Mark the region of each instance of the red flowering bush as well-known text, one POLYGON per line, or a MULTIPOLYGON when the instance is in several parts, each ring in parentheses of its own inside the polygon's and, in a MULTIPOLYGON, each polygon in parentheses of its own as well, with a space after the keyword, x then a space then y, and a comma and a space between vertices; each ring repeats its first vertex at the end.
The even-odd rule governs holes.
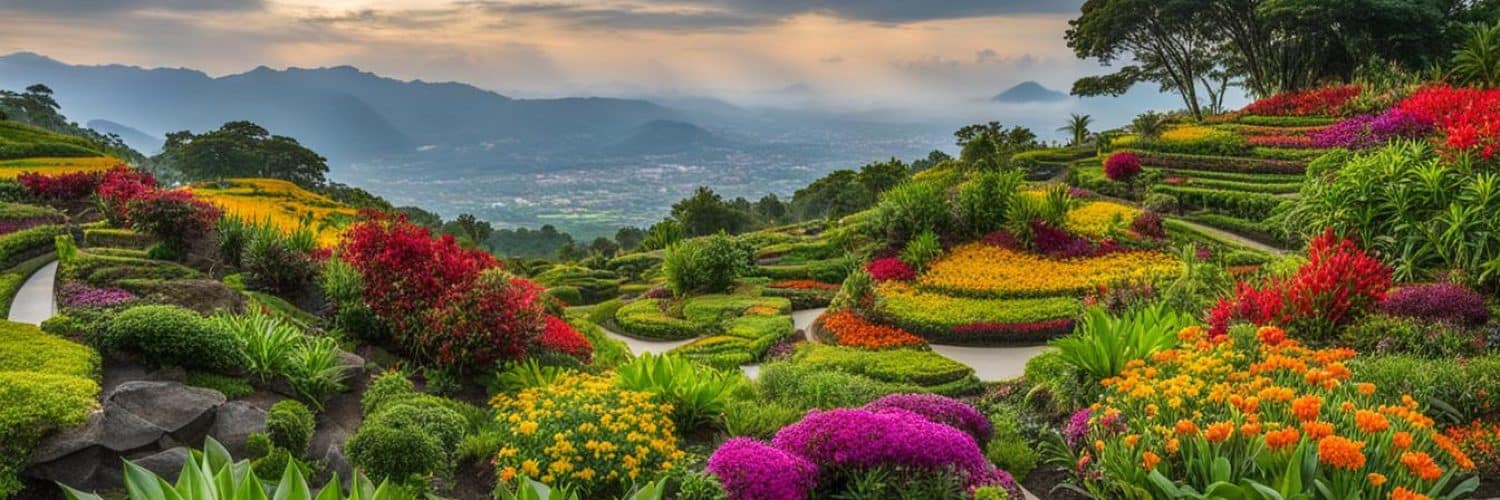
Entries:
POLYGON ((1104 168, 1106 176, 1111 180, 1118 182, 1128 182, 1141 172, 1141 160, 1139 156, 1132 152, 1117 152, 1109 156, 1105 161, 1104 168))
POLYGON ((434 306, 450 288, 465 287, 482 271, 499 265, 491 255, 481 251, 464 249, 449 235, 435 240, 427 229, 408 222, 404 217, 394 217, 383 214, 366 214, 368 219, 353 226, 346 233, 340 247, 339 255, 359 271, 363 279, 365 301, 378 316, 392 324, 399 331, 410 331, 421 325, 416 322, 424 311, 434 306))
POLYGON ((866 270, 876 281, 887 281, 891 280, 904 281, 915 279, 916 275, 915 270, 909 265, 900 259, 895 257, 887 257, 873 260, 866 265, 866 270))
POLYGON ((564 320, 555 316, 547 315, 545 319, 545 327, 541 336, 538 340, 538 345, 544 349, 574 357, 585 363, 590 362, 593 349, 591 343, 580 333, 564 320))
MULTIPOLYGON (((49 175, 33 172, 23 172, 17 176, 17 180, 32 196, 50 201, 64 202, 81 200, 94 194, 98 189, 103 178, 103 173, 95 171, 93 172, 77 172, 49 175)), ((130 168, 124 165, 119 165, 112 168, 110 172, 130 168)))
POLYGON ((1147 210, 1142 212, 1133 219, 1131 225, 1131 230, 1138 235, 1148 238, 1157 239, 1165 239, 1167 235, 1163 225, 1163 220, 1160 214, 1154 211, 1147 210))
POLYGON ((1253 102, 1244 109, 1245 113, 1253 115, 1278 116, 1330 116, 1340 114, 1344 105, 1362 92, 1358 85, 1343 85, 1345 86, 1328 87, 1297 92, 1282 93, 1253 102))
POLYGON ((1039 221, 1032 221, 1031 226, 1033 232, 1032 243, 1035 250, 1050 257, 1061 259, 1081 257, 1094 254, 1096 247, 1088 240, 1039 221))
POLYGON ((462 371, 488 368, 503 360, 515 361, 524 358, 528 346, 535 344, 548 326, 541 300, 543 289, 530 281, 514 277, 498 268, 490 268, 481 273, 466 286, 451 287, 440 297, 436 306, 425 315, 427 328, 406 334, 406 347, 419 357, 435 363, 441 367, 462 371))
POLYGON ((1443 147, 1451 153, 1476 153, 1485 160, 1493 159, 1500 144, 1500 89, 1457 88, 1442 85, 1424 88, 1400 103, 1397 108, 1427 123, 1435 123, 1443 135, 1443 147))
POLYGON ((187 242, 203 235, 212 229, 223 212, 216 206, 196 198, 189 191, 150 189, 139 194, 126 205, 126 217, 137 231, 150 234, 169 247, 179 250, 185 249, 187 242))
POLYGON ((1390 287, 1392 269, 1367 254, 1353 240, 1336 236, 1331 228, 1310 242, 1308 261, 1288 280, 1270 280, 1259 288, 1238 282, 1233 299, 1221 299, 1209 312, 1210 336, 1224 335, 1231 320, 1243 320, 1261 326, 1291 326, 1303 336, 1324 337, 1331 335, 1336 327, 1346 324, 1379 304, 1390 287))
POLYGON ((123 224, 128 216, 128 206, 131 201, 145 196, 157 189, 157 182, 151 174, 121 166, 111 169, 103 174, 97 188, 97 192, 103 213, 113 224, 123 224))

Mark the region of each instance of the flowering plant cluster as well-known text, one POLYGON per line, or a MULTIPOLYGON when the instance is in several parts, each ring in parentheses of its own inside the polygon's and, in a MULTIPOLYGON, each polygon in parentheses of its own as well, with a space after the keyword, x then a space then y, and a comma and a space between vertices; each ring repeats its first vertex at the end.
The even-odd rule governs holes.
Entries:
POLYGON ((1330 228, 1310 242, 1307 262, 1289 279, 1271 279, 1258 288, 1242 282, 1237 284, 1234 297, 1220 300, 1209 312, 1210 334, 1220 336, 1226 333, 1231 320, 1244 320, 1257 325, 1297 326, 1303 335, 1313 336, 1331 334, 1333 328, 1347 323, 1376 306, 1384 297, 1391 284, 1391 269, 1359 248, 1352 239, 1340 238, 1330 228))
POLYGON ((1379 114, 1361 115, 1345 119, 1308 136, 1312 147, 1327 148, 1367 149, 1384 145, 1393 139, 1404 138, 1419 138, 1434 131, 1434 122, 1427 117, 1399 108, 1393 108, 1379 114))
POLYGON ((67 308, 100 308, 113 306, 133 301, 138 298, 129 291, 112 288, 95 288, 77 281, 67 281, 60 287, 60 305, 67 308))
POLYGON ((609 498, 623 493, 634 483, 673 469, 686 454, 678 448, 670 404, 656 402, 652 393, 620 390, 610 377, 570 372, 548 385, 525 389, 515 394, 501 393, 491 401, 500 423, 503 444, 494 460, 500 481, 508 485, 522 474, 550 485, 572 488, 585 498, 609 498))
POLYGON ((1276 116, 1330 116, 1339 115, 1346 103, 1360 94, 1362 90, 1359 85, 1345 85, 1295 92, 1283 93, 1255 101, 1244 108, 1244 112, 1251 115, 1276 116))
POLYGON ((825 316, 822 320, 822 328, 832 336, 835 344, 868 349, 883 349, 927 345, 922 338, 899 328, 872 323, 852 311, 844 310, 825 316))
POLYGON ((719 478, 730 500, 786 499, 791 500, 807 498, 815 486, 817 467, 805 459, 750 438, 733 438, 721 445, 709 459, 706 471, 719 478))
POLYGON ((1097 240, 1107 238, 1112 230, 1134 219, 1141 211, 1134 207, 1118 203, 1105 201, 1093 201, 1074 208, 1067 213, 1065 224, 1067 230, 1081 236, 1097 240))
POLYGON ((126 218, 135 230, 149 234, 173 248, 183 249, 189 240, 208 234, 223 213, 218 207, 195 197, 190 191, 152 189, 139 194, 126 205, 126 218))
POLYGON ((915 279, 916 273, 914 269, 908 264, 899 258, 895 257, 887 257, 872 260, 868 263, 865 268, 872 278, 878 281, 887 281, 891 280, 904 281, 915 279))
POLYGON ((1140 236, 1146 238, 1161 240, 1167 238, 1167 234, 1163 224, 1163 219, 1159 213, 1150 210, 1141 212, 1131 221, 1130 226, 1131 231, 1140 236))
POLYGON ((407 347, 422 357, 436 361, 439 365, 461 369, 489 367, 500 361, 516 361, 524 358, 528 347, 540 339, 547 324, 542 302, 543 289, 530 281, 513 277, 497 267, 484 271, 467 285, 448 289, 439 299, 435 307, 426 312, 427 326, 408 336, 407 347))
POLYGON ((1156 251, 1119 251, 1093 257, 1061 260, 980 243, 971 243, 958 246, 946 256, 934 262, 918 281, 921 286, 961 295, 999 297, 1059 295, 1073 293, 1082 294, 1103 284, 1129 279, 1142 279, 1176 272, 1177 262, 1170 256, 1156 251))
POLYGON ((1063 229, 1054 227, 1039 220, 1031 221, 1032 246, 1038 253, 1054 259, 1069 259, 1097 255, 1096 247, 1090 240, 1073 234, 1063 229))
POLYGON ((21 231, 44 225, 53 224, 58 222, 55 218, 47 217, 32 218, 7 220, 0 221, 0 235, 4 235, 21 231))
POLYGON ((813 280, 787 280, 774 282, 766 285, 769 288, 792 289, 815 290, 836 291, 840 289, 840 285, 836 284, 825 283, 813 280))
POLYGON ((1493 159, 1500 147, 1500 89, 1454 88, 1443 84, 1422 89, 1400 103, 1396 108, 1420 120, 1435 124, 1442 134, 1444 148, 1453 153, 1476 153, 1485 160, 1493 159))
POLYGON ((1452 283, 1435 283, 1404 286, 1393 290, 1386 295, 1380 306, 1381 311, 1394 316, 1417 318, 1432 321, 1448 322, 1456 325, 1479 326, 1485 324, 1490 319, 1490 313, 1481 294, 1464 286, 1452 283))
POLYGON ((1500 423, 1479 421, 1475 421, 1466 425, 1447 427, 1443 435, 1454 442, 1463 453, 1470 457, 1475 464, 1475 471, 1484 477, 1494 477, 1500 474, 1500 423))
POLYGON ((1110 180, 1118 182, 1126 182, 1132 179, 1142 171, 1141 158, 1135 153, 1127 151, 1123 151, 1112 154, 1106 158, 1104 165, 1105 174, 1110 180))
POLYGON ((112 223, 120 224, 127 220, 130 201, 142 198, 157 189, 157 183, 153 176, 146 172, 117 167, 102 173, 97 192, 102 210, 112 223))
POLYGON ((958 425, 981 435, 988 435, 988 422, 971 407, 961 402, 937 396, 900 395, 887 397, 861 409, 839 409, 809 412, 801 421, 778 431, 769 447, 752 445, 748 440, 735 440, 718 449, 710 459, 710 471, 722 480, 731 498, 806 498, 809 491, 801 481, 802 460, 815 466, 817 480, 813 486, 830 485, 825 480, 836 474, 847 474, 879 468, 888 468, 917 474, 954 473, 971 490, 983 486, 1001 486, 1014 498, 1020 498, 1020 490, 1007 472, 997 469, 985 459, 973 435, 953 426, 958 425), (785 496, 765 497, 750 495, 756 486, 740 479, 760 476, 759 471, 766 466, 761 459, 771 463, 789 464, 792 474, 778 491, 792 493, 785 496), (770 450, 779 450, 787 455, 774 454, 770 450))
MULTIPOLYGON (((102 172, 96 171, 82 171, 48 175, 35 172, 23 172, 16 177, 17 182, 32 196, 51 201, 75 201, 84 199, 96 193, 102 179, 102 172)), ((129 168, 122 165, 110 169, 129 168)))
POLYGON ((1296 149, 1304 149, 1316 147, 1312 139, 1306 136, 1296 135, 1259 135, 1246 138, 1246 144, 1255 147, 1266 147, 1296 149))
POLYGON ((584 336, 564 320, 555 316, 548 315, 545 319, 545 328, 538 340, 538 346, 547 350, 571 356, 585 363, 591 360, 593 346, 584 336))
POLYGON ((1315 491, 1328 498, 1419 498, 1409 494, 1441 494, 1449 476, 1467 474, 1475 465, 1452 440, 1436 432, 1419 404, 1408 396, 1399 401, 1381 400, 1373 384, 1355 382, 1345 363, 1356 354, 1347 348, 1310 350, 1278 328, 1240 329, 1231 337, 1212 337, 1197 326, 1181 330, 1175 347, 1129 363, 1121 375, 1101 381, 1107 395, 1087 413, 1077 416, 1065 435, 1078 450, 1077 472, 1089 489, 1100 497, 1174 496, 1179 486, 1203 491, 1213 483, 1225 494, 1255 488, 1285 495, 1315 491), (1156 492, 1144 488, 1173 489, 1156 492))

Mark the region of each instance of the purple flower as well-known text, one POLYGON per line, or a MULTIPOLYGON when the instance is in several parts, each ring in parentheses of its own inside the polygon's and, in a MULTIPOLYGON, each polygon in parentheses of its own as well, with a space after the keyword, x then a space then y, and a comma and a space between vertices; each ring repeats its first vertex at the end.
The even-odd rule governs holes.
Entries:
POLYGON ((1383 145, 1395 138, 1418 138, 1433 132, 1434 124, 1415 115, 1396 108, 1392 108, 1378 115, 1364 115, 1348 118, 1309 135, 1312 145, 1318 148, 1338 148, 1365 149, 1383 145))
POLYGON ((1090 408, 1084 408, 1073 414, 1064 430, 1064 436, 1069 447, 1072 448, 1077 448, 1082 441, 1084 437, 1088 432, 1088 425, 1092 413, 1090 408))
POLYGON ((1488 321, 1490 316, 1482 295, 1461 285, 1450 283, 1412 285, 1399 288, 1388 293, 1381 304, 1381 309, 1388 314, 1396 316, 1450 322, 1461 325, 1476 326, 1482 325, 1488 321))
POLYGON ((24 230, 43 225, 56 223, 55 220, 48 218, 32 218, 28 219, 21 219, 0 221, 0 235, 8 234, 24 230))
POLYGON ((993 430, 989 421, 973 407, 963 402, 950 398, 929 394, 893 394, 878 399, 863 407, 871 411, 880 411, 888 409, 899 409, 918 414, 930 421, 951 426, 972 436, 976 443, 987 443, 993 435, 993 430))
POLYGON ((1092 255, 1096 249, 1089 240, 1075 236, 1062 229, 1056 228, 1040 221, 1032 221, 1031 226, 1033 233, 1032 244, 1037 251, 1054 258, 1065 259, 1092 255))
POLYGON ((950 426, 930 421, 915 413, 897 408, 890 408, 876 412, 862 409, 837 409, 824 412, 812 411, 800 422, 781 429, 773 439, 773 446, 787 452, 799 455, 822 468, 833 470, 862 470, 877 467, 901 467, 913 470, 934 471, 950 470, 959 474, 970 488, 1001 483, 1001 477, 994 466, 987 461, 971 436, 950 426))
POLYGON ((815 465, 803 458, 749 438, 733 438, 719 447, 708 460, 707 471, 720 479, 730 500, 793 500, 806 498, 815 485, 817 470, 815 465))
POLYGON ((66 282, 60 290, 60 301, 62 306, 70 308, 107 307, 133 301, 137 299, 135 295, 125 290, 109 288, 96 288, 76 282, 66 282))

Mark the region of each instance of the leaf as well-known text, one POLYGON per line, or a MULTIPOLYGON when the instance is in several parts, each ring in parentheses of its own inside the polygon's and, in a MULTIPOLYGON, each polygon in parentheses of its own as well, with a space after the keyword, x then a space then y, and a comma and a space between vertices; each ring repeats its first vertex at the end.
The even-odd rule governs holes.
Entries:
POLYGON ((297 465, 295 460, 288 460, 282 476, 274 493, 273 500, 311 500, 311 493, 304 477, 297 465))
POLYGON ((79 491, 61 483, 56 483, 63 491, 67 500, 105 500, 96 494, 79 491))
POLYGON ((164 500, 168 498, 164 492, 160 480, 154 473, 127 460, 125 464, 125 484, 127 493, 132 500, 164 500))
POLYGON ((315 499, 316 500, 344 500, 341 490, 341 483, 338 473, 335 471, 329 482, 324 486, 315 499))
POLYGON ((216 471, 232 463, 233 459, 229 451, 220 443, 211 437, 206 437, 203 449, 203 453, 205 457, 208 470, 216 471))

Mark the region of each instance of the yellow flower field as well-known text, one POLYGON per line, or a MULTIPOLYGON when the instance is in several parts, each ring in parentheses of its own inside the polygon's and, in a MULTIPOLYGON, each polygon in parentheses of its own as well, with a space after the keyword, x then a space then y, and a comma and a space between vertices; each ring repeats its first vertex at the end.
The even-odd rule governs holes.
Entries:
POLYGON ((1104 284, 1127 279, 1149 279, 1176 272, 1178 263, 1170 256, 1156 251, 1140 251, 1113 253, 1097 257, 1062 260, 1056 260, 979 243, 969 243, 958 247, 932 264, 918 280, 919 286, 960 295, 997 297, 1038 296, 1084 293, 1104 284))
POLYGON ((190 188, 195 195, 220 207, 228 214, 253 222, 260 223, 268 220, 283 231, 290 232, 308 223, 316 232, 319 245, 323 247, 331 247, 337 244, 341 235, 357 215, 357 210, 334 201, 324 196, 306 190, 290 182, 270 179, 228 179, 223 187, 213 183, 195 184, 190 188))
POLYGON ((1234 134, 1227 131, 1205 126, 1184 126, 1171 129, 1166 131, 1161 134, 1160 138, 1165 141, 1176 142, 1194 142, 1209 139, 1215 139, 1229 136, 1234 134))
POLYGON ((1091 201, 1068 212, 1066 224, 1068 230, 1085 237, 1097 240, 1107 236, 1112 223, 1117 220, 1126 227, 1139 215, 1139 210, 1133 207, 1117 203, 1105 201, 1091 201))
POLYGON ((101 172, 125 162, 113 157, 101 156, 99 157, 42 157, 7 160, 0 160, 0 179, 14 179, 22 173, 29 172, 51 175, 79 172, 101 172))

